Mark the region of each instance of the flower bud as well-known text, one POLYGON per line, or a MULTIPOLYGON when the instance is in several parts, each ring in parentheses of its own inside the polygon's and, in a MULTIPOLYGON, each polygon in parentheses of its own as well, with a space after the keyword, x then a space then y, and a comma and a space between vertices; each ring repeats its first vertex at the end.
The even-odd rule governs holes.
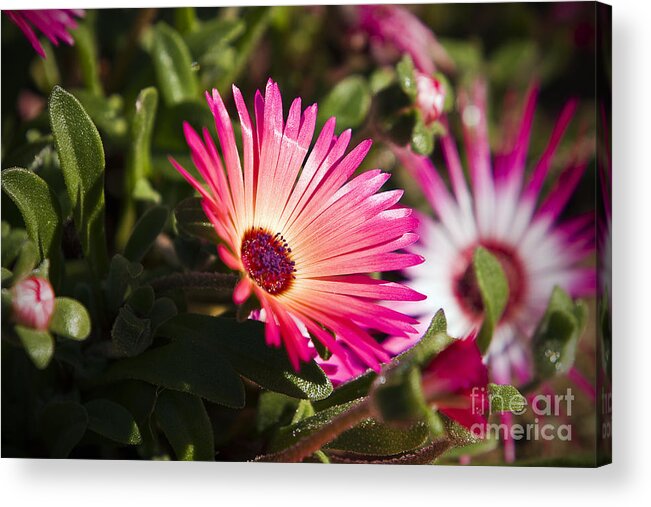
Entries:
POLYGON ((439 119, 444 110, 445 102, 445 88, 441 82, 434 77, 415 70, 416 78, 416 86, 417 90, 416 105, 423 115, 425 123, 429 124, 439 119))
POLYGON ((46 278, 32 276, 22 280, 12 287, 12 312, 13 320, 18 324, 31 328, 39 330, 46 330, 48 327, 53 314, 55 299, 55 295, 52 286, 46 278))

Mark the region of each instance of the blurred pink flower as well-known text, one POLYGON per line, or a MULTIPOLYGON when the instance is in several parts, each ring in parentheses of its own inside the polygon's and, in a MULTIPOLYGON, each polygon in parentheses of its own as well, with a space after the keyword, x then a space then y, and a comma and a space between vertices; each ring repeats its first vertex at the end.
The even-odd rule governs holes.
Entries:
POLYGON ((35 28, 44 34, 48 38, 50 42, 56 46, 62 41, 69 45, 74 45, 74 40, 68 31, 77 27, 77 18, 85 16, 85 11, 80 9, 54 9, 50 10, 14 10, 4 11, 7 16, 18 26, 32 45, 35 51, 42 57, 46 57, 44 50, 33 28, 35 28))
MULTIPOLYGON (((595 270, 581 264, 595 249, 595 217, 592 211, 561 222, 560 217, 586 169, 588 162, 578 155, 564 169, 547 195, 543 195, 543 187, 559 144, 577 106, 577 100, 568 101, 560 114, 547 146, 525 181, 527 156, 537 98, 537 87, 533 86, 528 93, 519 127, 510 131, 506 128, 504 150, 491 159, 487 126, 486 88, 484 82, 477 82, 470 93, 460 93, 460 110, 471 184, 469 189, 455 143, 449 135, 441 137, 440 144, 452 187, 451 193, 431 160, 403 148, 394 148, 399 160, 420 184, 436 216, 435 220, 423 216, 419 231, 421 240, 412 250, 426 258, 426 263, 404 270, 412 287, 428 296, 427 300, 411 304, 412 314, 421 316, 421 329, 425 328, 438 309, 444 308, 450 336, 465 336, 479 329, 483 320, 483 303, 472 273, 472 254, 478 246, 486 247, 500 262, 510 286, 509 299, 488 351, 488 362, 493 380, 498 383, 523 383, 531 379, 532 371, 529 344, 534 328, 545 311, 552 289, 558 285, 574 297, 593 294, 595 290, 595 270)), ((387 344, 388 349, 399 352, 413 343, 397 337, 387 344)))
POLYGON ((170 157, 173 165, 203 197, 203 208, 224 243, 218 245, 219 256, 228 267, 241 272, 242 277, 234 292, 234 301, 240 305, 253 294, 264 309, 267 343, 273 347, 283 344, 294 368, 317 355, 305 334, 324 345, 346 364, 349 353, 367 367, 376 369, 390 357, 371 335, 372 330, 404 336, 413 331, 416 320, 379 304, 380 300, 407 301, 423 299, 421 295, 401 284, 374 279, 368 273, 403 269, 423 261, 419 255, 396 252, 418 240, 413 231, 417 224, 411 210, 397 204, 403 192, 398 190, 376 193, 390 176, 378 170, 367 171, 350 180, 370 149, 371 141, 366 139, 345 155, 351 136, 350 129, 335 137, 335 117, 326 121, 308 157, 316 123, 317 105, 311 105, 301 112, 301 98, 294 99, 284 122, 281 95, 277 84, 269 79, 264 96, 258 90, 254 102, 255 124, 251 120, 239 88, 232 86, 242 132, 243 161, 238 153, 234 130, 220 94, 215 90, 206 97, 213 114, 221 148, 220 155, 208 130, 204 128, 203 139, 185 122, 184 129, 194 164, 204 180, 206 188, 170 157))
POLYGON ((357 7, 359 29, 368 34, 372 48, 378 55, 389 49, 397 50, 398 53, 410 55, 417 69, 424 74, 431 75, 436 71, 436 64, 446 71, 454 69, 454 64, 431 30, 416 16, 404 7, 393 5, 361 5, 357 7))
POLYGON ((12 316, 14 321, 18 324, 31 328, 39 330, 47 330, 54 311, 55 297, 53 289, 51 285, 47 279, 39 277, 32 276, 22 280, 12 287, 12 316))

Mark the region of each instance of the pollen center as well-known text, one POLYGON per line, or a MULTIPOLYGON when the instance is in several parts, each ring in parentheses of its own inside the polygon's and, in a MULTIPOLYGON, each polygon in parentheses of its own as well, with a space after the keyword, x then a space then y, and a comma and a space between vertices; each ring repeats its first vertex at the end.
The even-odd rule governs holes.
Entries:
MULTIPOLYGON (((520 304, 525 292, 526 280, 523 266, 516 252, 509 246, 492 242, 482 242, 481 246, 485 248, 499 261, 508 283, 509 289, 509 298, 501 318, 502 321, 506 320, 520 304)), ((472 257, 475 247, 473 246, 464 253, 465 267, 454 279, 454 293, 464 312, 474 318, 479 318, 483 317, 484 307, 483 302, 472 263, 472 257)))
POLYGON ((250 277, 262 288, 270 294, 277 295, 287 290, 295 277, 295 263, 291 259, 291 249, 280 233, 273 234, 260 227, 249 230, 244 236, 241 246, 241 257, 243 265, 250 277))

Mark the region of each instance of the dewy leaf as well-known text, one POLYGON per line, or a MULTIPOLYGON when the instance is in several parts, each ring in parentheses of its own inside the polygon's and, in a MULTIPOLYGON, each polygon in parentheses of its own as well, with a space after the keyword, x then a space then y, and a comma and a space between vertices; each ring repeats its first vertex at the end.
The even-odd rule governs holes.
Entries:
POLYGON ((70 401, 54 402, 46 406, 40 418, 40 431, 49 449, 52 458, 66 458, 83 437, 86 431, 88 423, 88 415, 84 407, 78 403, 70 401))
POLYGON ((139 263, 152 246, 157 237, 162 231, 167 221, 169 211, 167 207, 161 206, 154 206, 146 211, 137 222, 129 239, 125 248, 124 255, 128 260, 139 263))
POLYGON ((104 276, 108 267, 107 245, 104 221, 105 212, 104 199, 104 169, 105 165, 103 145, 97 129, 77 99, 58 86, 53 89, 49 103, 50 122, 61 167, 72 206, 75 225, 81 241, 83 251, 95 276, 104 276))
POLYGON ((154 40, 152 50, 152 56, 158 84, 165 102, 169 106, 182 102, 198 98, 198 85, 196 76, 193 70, 192 59, 189 51, 181 36, 172 28, 161 22, 154 28, 154 40))
POLYGON ((16 205, 22 214, 29 236, 38 246, 40 261, 49 257, 53 279, 52 281, 56 288, 62 265, 61 245, 62 239, 62 230, 61 213, 57 197, 44 180, 37 175, 27 170, 19 168, 13 168, 2 171, 2 189, 16 205))
POLYGON ((202 401, 199 397, 188 394, 166 390, 159 395, 156 405, 155 414, 160 426, 174 450, 176 456, 178 460, 213 461, 215 452, 212 426, 202 401))
POLYGON ((369 111, 371 103, 371 97, 370 88, 365 78, 358 75, 352 75, 341 80, 332 90, 327 96, 319 110, 319 121, 322 125, 329 117, 334 116, 337 118, 337 131, 340 132, 347 128, 357 127, 364 121, 369 111))
MULTIPOLYGON (((417 423, 406 428, 395 428, 378 422, 372 419, 366 419, 352 429, 345 432, 325 447, 329 449, 345 450, 362 454, 375 455, 393 455, 420 447, 427 441, 429 434, 427 426, 423 423, 417 423)), ((331 407, 312 416, 301 420, 297 423, 281 428, 271 441, 268 452, 276 452, 292 446, 298 441, 305 438, 314 433, 340 414, 348 410, 361 400, 355 400, 348 403, 331 407)))
POLYGON ((142 443, 142 438, 136 422, 133 417, 126 408, 112 401, 105 399, 96 399, 84 404, 88 415, 88 428, 98 434, 122 444, 131 445, 136 445, 142 443))
POLYGON ((27 353, 34 364, 38 369, 45 369, 49 364, 52 358, 54 351, 54 341, 52 336, 46 331, 40 331, 19 325, 15 325, 14 329, 27 353))
POLYGON ((399 355, 396 359, 402 363, 407 362, 422 366, 448 346, 454 340, 447 335, 447 323, 444 312, 441 308, 432 319, 428 328, 422 337, 416 344, 399 355))
POLYGON ((484 308, 484 321, 477 337, 477 343, 483 354, 487 351, 491 341, 494 329, 501 317, 509 298, 509 289, 507 280, 499 261, 483 247, 478 247, 475 251, 473 257, 473 264, 474 272, 484 308))
POLYGON ((233 319, 221 318, 195 314, 181 314, 169 320, 159 328, 159 334, 172 338, 189 337, 200 346, 224 355, 230 363, 240 374, 267 389, 295 397, 317 400, 325 398, 332 392, 332 385, 325 374, 314 361, 301 364, 301 370, 297 373, 291 365, 284 350, 270 347, 266 343, 264 337, 264 323, 251 320, 241 323, 233 319))
POLYGON ((492 383, 488 385, 488 393, 490 401, 490 409, 491 413, 498 412, 508 412, 521 413, 526 408, 527 404, 526 398, 514 387, 510 385, 498 385, 492 383))
MULTIPOLYGON (((135 380, 142 380, 161 387, 193 394, 219 404, 234 408, 243 408, 245 399, 244 388, 241 379, 221 352, 207 345, 202 346, 187 337, 179 337, 169 344, 149 349, 137 357, 123 359, 112 364, 105 377, 106 381, 130 379, 135 380)), ((209 336, 210 340, 219 341, 215 336, 209 336)))
POLYGON ((76 300, 65 297, 57 297, 55 300, 54 313, 49 328, 50 331, 58 335, 75 340, 84 340, 89 336, 91 329, 91 320, 88 312, 84 306, 76 300))
POLYGON ((216 243, 219 239, 213 225, 206 216, 201 206, 201 198, 191 197, 180 202, 174 210, 176 225, 179 231, 189 236, 204 239, 216 243))
POLYGON ((543 379, 567 372, 574 363, 578 341, 586 325, 587 313, 586 305, 581 301, 576 303, 560 287, 555 287, 550 298, 546 312, 535 331, 533 341, 534 363, 537 376, 543 379))
POLYGON ((380 423, 372 419, 366 419, 355 427, 345 432, 332 442, 325 446, 328 449, 335 449, 376 456, 383 456, 394 455, 413 450, 422 446, 427 442, 429 435, 427 424, 420 422, 406 428, 399 428, 380 423))

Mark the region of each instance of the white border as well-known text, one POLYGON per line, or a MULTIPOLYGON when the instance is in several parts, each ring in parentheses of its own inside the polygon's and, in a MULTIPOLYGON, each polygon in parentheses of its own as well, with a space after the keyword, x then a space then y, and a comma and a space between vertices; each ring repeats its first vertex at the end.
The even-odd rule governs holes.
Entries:
MULTIPOLYGON (((651 452, 647 430, 650 421, 649 396, 651 345, 649 313, 651 202, 650 120, 649 95, 651 73, 649 69, 651 38, 649 1, 641 0, 613 0, 614 76, 614 277, 614 465, 596 470, 496 468, 283 465, 214 463, 206 464, 81 461, 0 460, 0 495, 5 505, 91 506, 156 505, 298 505, 405 505, 420 500, 425 505, 464 505, 523 504, 531 507, 557 505, 642 505, 641 498, 651 499, 649 467, 651 452)), ((1 9, 48 7, 108 7, 107 1, 36 1, 2 0, 1 9)), ((223 4, 255 5, 267 2, 163 1, 138 0, 138 6, 218 5, 223 4)), ((133 6, 134 2, 117 1, 109 7, 133 6)), ((286 5, 318 2, 282 1, 286 5)))

